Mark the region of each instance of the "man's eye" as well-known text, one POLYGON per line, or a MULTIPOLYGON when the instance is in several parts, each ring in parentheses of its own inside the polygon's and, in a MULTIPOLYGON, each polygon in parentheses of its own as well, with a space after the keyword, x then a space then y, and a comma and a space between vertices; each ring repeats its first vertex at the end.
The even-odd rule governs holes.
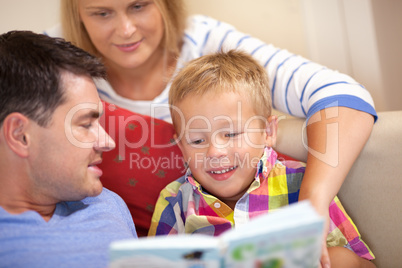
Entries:
POLYGON ((92 123, 87 123, 89 124, 83 124, 82 127, 88 129, 92 127, 92 123))

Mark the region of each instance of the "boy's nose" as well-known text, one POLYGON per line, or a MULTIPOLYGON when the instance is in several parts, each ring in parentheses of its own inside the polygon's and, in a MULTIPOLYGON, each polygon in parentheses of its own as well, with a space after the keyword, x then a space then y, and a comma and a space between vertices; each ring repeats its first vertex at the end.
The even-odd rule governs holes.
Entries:
POLYGON ((207 157, 210 158, 219 158, 223 157, 227 155, 227 144, 220 144, 215 142, 211 142, 209 145, 207 152, 207 157))

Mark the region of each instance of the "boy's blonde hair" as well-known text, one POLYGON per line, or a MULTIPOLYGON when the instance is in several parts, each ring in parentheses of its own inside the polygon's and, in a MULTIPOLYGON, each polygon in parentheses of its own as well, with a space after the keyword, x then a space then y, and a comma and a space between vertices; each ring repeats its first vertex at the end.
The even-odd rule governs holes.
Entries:
MULTIPOLYGON (((165 28, 162 43, 165 49, 177 56, 179 55, 186 22, 186 14, 184 2, 183 0, 153 0, 159 9, 163 19, 165 28)), ((61 24, 64 37, 66 40, 71 42, 75 45, 95 55, 101 56, 93 44, 79 16, 79 0, 61 0, 61 24)))
POLYGON ((177 74, 172 83, 169 95, 169 102, 172 118, 174 123, 174 114, 175 107, 184 99, 188 96, 201 96, 206 93, 212 91, 216 93, 229 92, 227 91, 239 93, 246 97, 254 107, 256 115, 268 118, 271 114, 272 106, 271 95, 267 75, 265 69, 250 55, 241 51, 231 50, 227 52, 222 51, 217 53, 200 57, 191 61, 177 74))

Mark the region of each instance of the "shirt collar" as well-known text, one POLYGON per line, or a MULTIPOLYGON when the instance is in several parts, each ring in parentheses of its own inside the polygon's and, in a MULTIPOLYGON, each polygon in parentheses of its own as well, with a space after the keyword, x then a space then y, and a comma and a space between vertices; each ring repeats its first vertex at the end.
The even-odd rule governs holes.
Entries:
POLYGON ((277 160, 278 156, 276 152, 270 147, 265 147, 263 155, 260 160, 257 166, 257 169, 255 177, 256 180, 260 178, 267 179, 269 175, 277 160))

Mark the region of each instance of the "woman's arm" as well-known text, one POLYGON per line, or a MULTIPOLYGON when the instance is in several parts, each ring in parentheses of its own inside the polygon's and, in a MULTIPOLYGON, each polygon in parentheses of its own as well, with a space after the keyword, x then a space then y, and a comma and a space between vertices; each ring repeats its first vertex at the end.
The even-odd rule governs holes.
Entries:
POLYGON ((349 76, 330 69, 283 49, 276 48, 271 44, 264 43, 259 39, 237 31, 232 25, 204 16, 194 16, 189 18, 189 24, 186 30, 181 58, 178 62, 186 62, 200 56, 222 50, 237 49, 243 50, 251 55, 266 69, 270 85, 273 107, 282 112, 298 117, 304 117, 310 119, 311 116, 319 111, 329 107, 347 107, 365 112, 376 117, 376 113, 371 95, 365 88, 349 76))
MULTIPOLYGON (((318 212, 326 218, 326 226, 324 234, 328 232, 329 215, 328 206, 338 192, 346 176, 368 139, 374 124, 374 117, 364 112, 344 107, 332 107, 320 111, 312 115, 307 126, 308 154, 306 170, 302 183, 298 200, 309 199, 318 212)), ((321 260, 321 267, 328 267, 330 262, 324 236, 321 260)))
POLYGON ((299 199, 309 199, 321 214, 327 211, 330 203, 339 190, 346 176, 368 139, 372 130, 374 122, 373 116, 367 113, 344 107, 332 107, 320 111, 311 116, 307 126, 308 154, 306 170, 300 191, 299 199))

